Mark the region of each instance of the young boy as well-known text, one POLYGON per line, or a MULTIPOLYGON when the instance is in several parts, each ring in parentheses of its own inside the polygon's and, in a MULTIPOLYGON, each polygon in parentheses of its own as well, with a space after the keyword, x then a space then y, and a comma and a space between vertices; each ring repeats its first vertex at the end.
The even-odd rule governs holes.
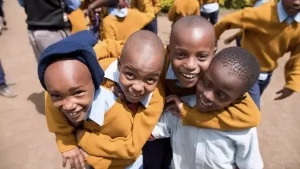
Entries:
POLYGON ((216 24, 218 20, 219 12, 219 0, 201 0, 202 2, 201 1, 201 6, 200 10, 201 16, 209 20, 212 25, 216 24))
MULTIPOLYGON (((188 126, 184 126, 179 118, 168 112, 163 114, 159 122, 156 126, 152 133, 153 138, 159 138, 170 137, 173 150, 173 154, 172 169, 184 169, 188 168, 209 169, 225 169, 238 167, 240 169, 262 169, 263 167, 261 156, 259 150, 257 134, 256 128, 251 128, 238 131, 225 131, 210 129, 205 129, 188 126)), ((223 50, 214 57, 209 67, 197 84, 196 91, 196 95, 185 96, 181 98, 185 103, 192 107, 196 107, 201 112, 210 113, 224 109, 232 104, 236 104, 246 97, 245 94, 253 85, 256 81, 259 75, 259 65, 254 56, 242 48, 232 47, 223 50)), ((175 101, 182 110, 182 102, 175 96, 169 96, 167 101, 175 101)))
POLYGON ((200 14, 199 5, 200 7, 199 0, 188 0, 190 1, 182 0, 175 0, 170 9, 169 10, 168 15, 168 19, 174 24, 176 21, 185 16, 193 15, 197 15, 199 16, 200 14))
POLYGON ((85 157, 88 163, 97 169, 108 168, 125 168, 129 166, 136 160, 140 162, 142 157, 139 156, 142 148, 159 118, 164 106, 164 94, 159 82, 159 78, 164 62, 164 51, 162 42, 156 35, 148 31, 140 31, 135 33, 129 38, 124 47, 119 60, 113 59, 103 59, 99 61, 101 67, 106 68, 105 73, 105 78, 99 89, 100 82, 96 80, 101 74, 97 72, 97 62, 94 51, 92 47, 97 41, 91 32, 87 31, 83 31, 70 37, 47 48, 41 57, 39 64, 39 77, 42 85, 49 94, 46 97, 46 115, 49 131, 54 132, 56 136, 58 147, 62 153, 64 166, 69 159, 72 168, 80 168, 84 166, 83 153, 79 151, 73 132, 77 129, 76 134, 78 145, 90 155, 85 157), (110 89, 113 85, 119 85, 124 93, 127 102, 122 101, 114 96, 110 89), (129 156, 126 158, 117 158, 121 156, 129 156), (79 129, 81 124, 84 130, 79 129), (85 118, 87 120, 82 123, 85 118))
POLYGON ((154 10, 152 4, 151 6, 150 0, 145 0, 144 2, 145 12, 142 12, 137 9, 132 8, 128 8, 129 3, 128 5, 124 0, 119 0, 119 1, 115 6, 115 8, 108 8, 108 11, 109 15, 104 18, 102 22, 101 29, 101 38, 104 39, 108 39, 121 40, 125 41, 131 34, 137 31, 142 29, 154 19, 154 10))
MULTIPOLYGON (((215 38, 213 26, 204 18, 197 16, 187 16, 178 20, 174 25, 171 32, 170 43, 167 49, 165 66, 161 77, 161 81, 165 85, 164 88, 167 95, 175 94, 181 96, 194 94, 196 89, 195 86, 199 79, 198 77, 205 71, 206 71, 214 54, 215 38)), ((187 113, 182 114, 184 125, 192 125, 200 127, 217 129, 220 130, 238 130, 255 127, 260 123, 260 113, 257 107, 251 98, 247 96, 241 103, 233 105, 229 107, 221 113, 217 114, 200 113, 195 109, 193 109, 187 113)), ((171 160, 170 142, 169 139, 160 139, 147 142, 143 149, 143 165, 144 169, 154 169, 167 168, 171 160)), ((110 53, 109 57, 118 57, 118 52, 113 51, 116 53, 110 53)), ((110 46, 119 46, 115 44, 110 44, 110 46)))
POLYGON ((258 58, 260 65, 261 73, 259 78, 249 92, 251 96, 258 106, 260 108, 260 97, 264 90, 268 85, 271 79, 272 73, 277 66, 277 60, 287 52, 291 52, 291 56, 285 67, 285 76, 286 84, 281 90, 276 93, 280 95, 274 99, 276 100, 280 100, 290 96, 295 92, 299 92, 300 90, 300 45, 300 39, 298 38, 300 34, 300 0, 282 0, 278 2, 270 1, 256 8, 245 8, 244 10, 233 13, 225 17, 215 25, 216 36, 218 40, 224 31, 228 29, 239 28, 243 29, 243 34, 241 42, 241 46, 249 51, 258 58))

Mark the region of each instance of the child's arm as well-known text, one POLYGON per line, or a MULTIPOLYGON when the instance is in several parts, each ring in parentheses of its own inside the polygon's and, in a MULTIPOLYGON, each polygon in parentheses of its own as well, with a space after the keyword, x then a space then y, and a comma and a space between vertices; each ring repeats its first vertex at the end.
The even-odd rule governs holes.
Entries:
POLYGON ((236 149, 235 162, 238 168, 241 169, 262 169, 263 167, 263 163, 260 152, 259 147, 258 141, 257 132, 256 128, 252 128, 244 135, 239 137, 236 141, 236 149))
POLYGON ((229 44, 234 40, 238 38, 241 38, 243 33, 243 32, 241 29, 240 31, 233 35, 225 39, 224 42, 225 44, 229 44))
POLYGON ((113 28, 109 22, 113 21, 109 18, 107 17, 113 17, 109 15, 107 16, 102 20, 101 25, 101 32, 100 30, 101 37, 100 35, 101 39, 101 40, 110 39, 114 40, 116 39, 115 34, 115 32, 113 28))
POLYGON ((64 114, 55 108, 54 107, 52 103, 51 99, 48 93, 46 92, 44 93, 45 97, 45 111, 46 119, 49 131, 55 133, 56 138, 56 142, 59 150, 62 154, 63 162, 63 166, 64 168, 69 160, 69 162, 71 166, 71 168, 80 167, 84 166, 85 164, 83 156, 79 150, 77 146, 77 144, 75 136, 73 133, 74 129, 69 123, 64 114))
MULTIPOLYGON (((148 139, 163 110, 164 104, 164 93, 162 89, 161 84, 157 88, 153 93, 151 100, 147 108, 141 112, 136 113, 134 117, 132 132, 128 137, 124 138, 125 137, 113 139, 112 140, 109 136, 103 135, 100 133, 95 133, 84 131, 82 134, 81 138, 78 139, 78 145, 84 149, 87 153, 96 156, 107 157, 112 158, 116 158, 131 159, 135 157, 140 154, 142 148, 148 139)), ((120 111, 121 109, 117 109, 120 111)))
POLYGON ((141 16, 141 20, 147 22, 143 25, 142 25, 143 27, 150 23, 155 17, 154 8, 152 4, 151 0, 143 0, 143 8, 144 8, 141 13, 140 18, 141 16))
POLYGON ((99 42, 94 46, 94 50, 96 54, 97 58, 98 61, 105 58, 116 58, 120 57, 121 53, 125 43, 124 41, 118 41, 110 39, 106 39, 106 40, 99 42))
POLYGON ((183 104, 181 109, 182 121, 183 125, 190 125, 198 127, 207 128, 226 130, 239 130, 258 126, 260 122, 261 118, 261 114, 258 108, 247 92, 246 98, 242 100, 240 104, 235 104, 221 111, 215 112, 211 112, 207 113, 199 112, 196 108, 187 106, 189 105, 183 104))
POLYGON ((291 56, 285 66, 285 76, 286 84, 282 90, 277 93, 282 94, 276 99, 283 99, 289 96, 295 92, 299 92, 300 90, 300 43, 298 43, 291 51, 291 56))
POLYGON ((244 27, 244 22, 247 22, 244 19, 244 10, 240 10, 240 11, 235 12, 226 16, 221 20, 214 25, 216 36, 217 39, 219 39, 223 32, 224 32, 229 29, 241 28, 242 30, 244 27))

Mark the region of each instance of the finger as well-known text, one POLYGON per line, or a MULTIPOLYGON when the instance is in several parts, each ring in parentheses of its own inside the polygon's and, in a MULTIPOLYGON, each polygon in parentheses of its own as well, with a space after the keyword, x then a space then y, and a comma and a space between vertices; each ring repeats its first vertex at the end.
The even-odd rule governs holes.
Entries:
POLYGON ((166 97, 166 102, 168 102, 173 101, 176 96, 174 95, 170 95, 166 97))
POLYGON ((179 110, 178 109, 177 105, 173 104, 175 105, 169 105, 165 110, 166 112, 171 111, 171 112, 175 110, 179 110))
POLYGON ((281 94, 283 91, 283 89, 282 89, 278 91, 277 90, 276 94, 281 94))
POLYGON ((69 160, 70 168, 73 169, 75 168, 75 163, 73 158, 69 158, 69 160))
POLYGON ((85 169, 85 162, 84 158, 85 160, 82 150, 79 156, 79 161, 81 165, 81 168, 84 169, 85 169))
POLYGON ((176 110, 172 109, 171 112, 173 115, 179 118, 181 118, 181 115, 179 111, 175 109, 176 110))
POLYGON ((63 168, 65 168, 68 160, 66 159, 68 158, 63 157, 62 164, 63 168))
POLYGON ((113 85, 110 89, 110 91, 114 93, 114 89, 115 89, 113 85))
POLYGON ((81 169, 81 163, 79 157, 80 155, 81 157, 81 153, 78 149, 77 156, 74 157, 74 159, 75 169, 81 169))

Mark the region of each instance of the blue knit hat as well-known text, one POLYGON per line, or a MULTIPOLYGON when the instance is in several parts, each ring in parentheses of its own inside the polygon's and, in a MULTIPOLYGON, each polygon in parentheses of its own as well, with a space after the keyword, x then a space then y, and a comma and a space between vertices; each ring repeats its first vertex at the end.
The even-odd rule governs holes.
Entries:
POLYGON ((104 72, 100 66, 97 60, 96 55, 92 47, 98 42, 96 38, 91 31, 81 31, 66 38, 58 42, 51 45, 43 51, 39 59, 38 68, 38 74, 40 82, 44 89, 47 90, 44 81, 44 75, 47 68, 53 61, 57 60, 64 57, 70 57, 75 59, 81 62, 87 66, 92 76, 93 82, 96 90, 98 89, 104 78, 104 72))

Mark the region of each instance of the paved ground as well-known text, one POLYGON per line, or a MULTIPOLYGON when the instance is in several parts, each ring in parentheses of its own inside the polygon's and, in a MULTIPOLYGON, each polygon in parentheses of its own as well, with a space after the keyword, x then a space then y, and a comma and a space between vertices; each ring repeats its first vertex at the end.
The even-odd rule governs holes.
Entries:
MULTIPOLYGON (((61 169, 61 159, 54 142, 54 136, 47 131, 43 107, 43 100, 42 89, 39 84, 36 71, 36 62, 30 45, 27 36, 24 10, 18 6, 17 1, 13 0, 5 1, 4 7, 7 17, 9 29, 0 36, 0 57, 6 73, 8 82, 15 82, 18 84, 12 88, 20 95, 13 99, 7 99, 0 96, 0 160, 0 168, 7 169, 30 169, 34 168, 53 169, 61 169)), ((288 57, 286 57, 278 62, 280 62, 279 68, 275 71, 271 84, 266 91, 262 98, 262 123, 258 129, 261 151, 264 161, 266 169, 300 169, 300 109, 298 104, 300 103, 300 94, 295 94, 291 97, 282 101, 274 101, 275 92, 281 89, 284 84, 283 73, 283 65, 288 57)), ((165 43, 167 43, 170 30, 170 24, 165 17, 159 17, 159 25, 160 35, 165 43)), ((228 36, 231 32, 226 32, 224 36, 228 36)), ((225 46, 220 43, 220 48, 225 46)))

